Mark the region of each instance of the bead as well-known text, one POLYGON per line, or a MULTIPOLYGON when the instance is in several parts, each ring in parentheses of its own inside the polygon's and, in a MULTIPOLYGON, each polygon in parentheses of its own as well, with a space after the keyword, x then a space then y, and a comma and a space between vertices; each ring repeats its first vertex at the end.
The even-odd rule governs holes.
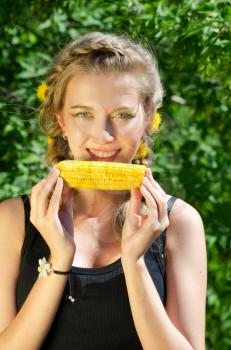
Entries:
POLYGON ((68 298, 73 304, 75 302, 75 298, 74 298, 71 296, 68 297, 68 298))

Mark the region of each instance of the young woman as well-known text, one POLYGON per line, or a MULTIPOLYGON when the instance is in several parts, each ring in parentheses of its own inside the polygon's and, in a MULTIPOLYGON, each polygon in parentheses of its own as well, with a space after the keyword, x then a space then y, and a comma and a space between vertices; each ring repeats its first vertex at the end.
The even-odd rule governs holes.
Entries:
POLYGON ((52 166, 50 174, 33 186, 30 193, 3 201, 0 205, 0 279, 0 350, 31 350, 40 349, 53 350, 94 349, 127 350, 205 350, 205 322, 207 271, 206 245, 203 223, 198 211, 185 201, 167 194, 155 180, 150 172, 152 135, 157 116, 157 110, 162 104, 163 92, 156 61, 151 52, 128 38, 106 33, 94 32, 83 36, 65 46, 55 59, 49 73, 46 89, 41 107, 40 122, 41 129, 50 137, 46 159, 52 166), (147 168, 141 187, 125 191, 109 190, 71 189, 64 182, 55 164, 64 159, 88 161, 92 160, 144 164, 147 168))

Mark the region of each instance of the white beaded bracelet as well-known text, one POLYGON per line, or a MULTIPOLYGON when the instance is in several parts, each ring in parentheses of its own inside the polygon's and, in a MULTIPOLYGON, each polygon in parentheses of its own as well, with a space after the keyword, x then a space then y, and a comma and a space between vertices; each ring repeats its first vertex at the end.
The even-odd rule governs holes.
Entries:
MULTIPOLYGON (((38 269, 39 274, 39 278, 43 278, 47 276, 48 274, 52 272, 56 274, 67 275, 68 275, 71 273, 71 269, 70 271, 63 272, 65 271, 58 271, 53 269, 50 264, 44 256, 43 258, 38 260, 39 264, 38 269)), ((69 295, 68 298, 73 304, 75 302, 75 298, 71 295, 69 295)), ((72 287, 68 287, 70 288, 70 293, 72 293, 71 288, 72 287)), ((71 285, 70 281, 69 282, 71 285)))

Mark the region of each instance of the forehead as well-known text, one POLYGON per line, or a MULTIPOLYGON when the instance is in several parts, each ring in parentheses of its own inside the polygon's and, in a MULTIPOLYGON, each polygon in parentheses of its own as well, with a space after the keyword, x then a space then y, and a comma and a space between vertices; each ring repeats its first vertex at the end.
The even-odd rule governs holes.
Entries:
POLYGON ((139 101, 139 97, 137 84, 137 80, 133 74, 125 73, 82 73, 78 73, 71 78, 67 84, 65 100, 65 104, 69 105, 74 104, 87 103, 93 107, 102 106, 106 109, 112 107, 116 107, 120 104, 126 103, 132 106, 137 105, 139 101))

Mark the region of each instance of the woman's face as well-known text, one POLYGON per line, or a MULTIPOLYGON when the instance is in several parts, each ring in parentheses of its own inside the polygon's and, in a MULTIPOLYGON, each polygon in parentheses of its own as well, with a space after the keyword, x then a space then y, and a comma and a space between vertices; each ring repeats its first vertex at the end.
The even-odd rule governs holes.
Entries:
POLYGON ((136 81, 133 75, 129 74, 83 73, 72 77, 67 85, 63 109, 56 116, 63 131, 63 134, 67 136, 70 148, 75 160, 93 160, 122 162, 127 163, 131 163, 138 149, 144 129, 144 114, 135 85, 136 81), (116 158, 100 158, 95 158, 90 151, 95 151, 101 149, 102 152, 113 152, 118 151, 116 158))

